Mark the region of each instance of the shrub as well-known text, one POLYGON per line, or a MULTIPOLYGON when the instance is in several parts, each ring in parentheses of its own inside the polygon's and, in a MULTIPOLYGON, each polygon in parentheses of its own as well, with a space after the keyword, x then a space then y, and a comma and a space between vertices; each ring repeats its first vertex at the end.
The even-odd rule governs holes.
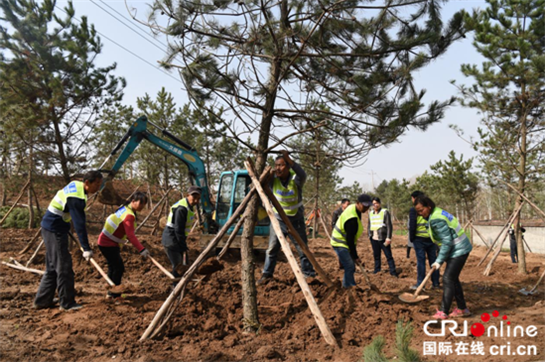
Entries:
MULTIPOLYGON (((29 215, 28 208, 24 207, 15 207, 9 215, 7 219, 2 223, 2 228, 27 228, 29 221, 29 215)), ((9 210, 11 206, 5 206, 0 209, 0 218, 1 220, 9 210)), ((38 214, 37 208, 34 208, 34 221, 38 224, 42 217, 38 214)))

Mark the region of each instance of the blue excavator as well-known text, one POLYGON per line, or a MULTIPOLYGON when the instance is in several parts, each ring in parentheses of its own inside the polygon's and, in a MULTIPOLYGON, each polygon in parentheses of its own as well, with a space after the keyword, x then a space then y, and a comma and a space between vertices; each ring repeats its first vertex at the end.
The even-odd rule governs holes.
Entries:
MULTIPOLYGON (((203 162, 194 148, 171 133, 148 120, 144 115, 137 119, 112 151, 101 167, 101 171, 107 173, 101 189, 102 195, 105 191, 108 195, 101 198, 101 202, 106 203, 104 200, 112 199, 111 190, 104 189, 107 182, 113 179, 127 160, 144 139, 177 158, 188 167, 191 183, 198 186, 202 189, 200 211, 200 220, 204 231, 200 241, 201 246, 205 245, 229 219, 249 191, 252 181, 246 170, 228 171, 221 173, 216 205, 211 202, 210 191, 203 162), (104 165, 124 146, 125 146, 110 170, 103 170, 104 165), (148 124, 158 129, 164 137, 170 139, 168 141, 150 132, 148 128, 148 124)), ((256 224, 254 232, 254 249, 267 249, 270 226, 269 218, 264 218, 256 224)), ((240 246, 240 237, 236 237, 232 245, 235 248, 240 246)), ((235 226, 231 226, 227 233, 230 234, 235 226)), ((241 228, 238 234, 243 233, 241 228)), ((112 203, 120 204, 117 201, 112 203)))

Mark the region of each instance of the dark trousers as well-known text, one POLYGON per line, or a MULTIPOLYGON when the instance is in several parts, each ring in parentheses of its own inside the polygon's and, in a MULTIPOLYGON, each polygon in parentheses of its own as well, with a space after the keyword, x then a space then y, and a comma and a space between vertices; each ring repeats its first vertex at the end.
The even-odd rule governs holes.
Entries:
POLYGON ((374 273, 381 271, 381 250, 383 251, 387 260, 389 266, 389 270, 391 275, 397 275, 395 263, 393 258, 391 249, 391 245, 385 246, 385 240, 379 240, 371 239, 371 243, 373 251, 374 258, 375 264, 374 273))
POLYGON ((45 307, 52 305, 56 290, 58 293, 60 306, 67 309, 73 306, 75 301, 74 274, 72 264, 72 259, 68 247, 68 233, 55 233, 42 228, 41 234, 46 248, 46 257, 45 255, 46 270, 41 280, 35 300, 36 306, 45 307))
MULTIPOLYGON (((420 285, 424 279, 426 274, 426 254, 428 258, 428 262, 430 267, 435 261, 437 257, 437 246, 432 242, 430 238, 422 238, 416 237, 413 243, 416 255, 417 261, 417 285, 420 285)), ((439 286, 439 270, 437 270, 432 273, 431 279, 434 286, 439 286)))
POLYGON ((517 263, 518 261, 518 255, 517 246, 517 242, 515 237, 511 238, 510 239, 510 252, 512 263, 517 263))
POLYGON ((122 260, 119 247, 107 247, 99 246, 99 248, 104 257, 106 258, 108 266, 108 277, 113 281, 115 285, 120 285, 125 270, 123 260, 122 260))
POLYGON ((172 267, 172 274, 176 277, 180 277, 182 276, 177 273, 176 268, 177 266, 182 263, 183 259, 183 252, 180 251, 180 248, 174 247, 165 247, 165 251, 171 263, 172 267))
MULTIPOLYGON (((281 245, 273 228, 271 226, 269 242, 269 246, 266 252, 266 258, 263 271, 263 275, 270 276, 274 274, 278 254, 281 248, 281 245)), ((314 268, 297 243, 290 234, 289 237, 294 245, 299 255, 302 271, 305 276, 315 276, 314 268)), ((306 233, 306 226, 303 218, 296 220, 289 220, 305 244, 309 245, 306 233)), ((278 220, 283 234, 287 237, 288 233, 287 227, 283 221, 278 220)))
POLYGON ((448 315, 453 299, 456 299, 457 307, 462 310, 467 308, 463 293, 463 290, 459 278, 461 272, 468 258, 469 253, 459 257, 453 258, 446 261, 446 268, 443 277, 443 295, 441 307, 441 310, 448 315))

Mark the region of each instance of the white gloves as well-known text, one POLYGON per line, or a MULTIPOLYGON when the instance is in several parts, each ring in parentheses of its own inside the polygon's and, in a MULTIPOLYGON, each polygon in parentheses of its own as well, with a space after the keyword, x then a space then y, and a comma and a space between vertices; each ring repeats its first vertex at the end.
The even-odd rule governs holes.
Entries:
POLYGON ((149 250, 145 249, 143 249, 140 253, 141 256, 145 259, 147 259, 150 255, 150 254, 149 250))
POLYGON ((390 245, 391 243, 391 239, 386 239, 385 243, 383 244, 386 246, 390 245))
POLYGON ((432 264, 432 268, 436 269, 434 270, 439 270, 441 266, 440 264, 435 262, 435 263, 432 264))
POLYGON ((83 254, 83 258, 87 261, 88 261, 92 258, 93 254, 93 251, 89 250, 91 251, 84 251, 83 254))

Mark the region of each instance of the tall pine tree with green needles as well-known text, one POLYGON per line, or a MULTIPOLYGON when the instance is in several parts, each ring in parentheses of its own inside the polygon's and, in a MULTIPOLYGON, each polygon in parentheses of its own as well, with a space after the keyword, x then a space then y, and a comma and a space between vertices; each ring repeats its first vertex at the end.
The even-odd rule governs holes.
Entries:
MULTIPOLYGON (((266 164, 268 148, 281 145, 292 132, 299 132, 317 126, 320 118, 328 119, 324 127, 333 132, 348 146, 341 159, 352 162, 362 161, 370 149, 393 142, 409 128, 425 129, 442 118, 445 110, 454 100, 434 101, 426 106, 422 101, 425 91, 416 89, 413 83, 413 74, 444 53, 451 43, 461 36, 462 14, 458 13, 446 22, 441 19, 440 6, 443 1, 425 0, 396 0, 379 4, 366 0, 295 0, 269 1, 213 0, 191 1, 155 0, 149 21, 154 29, 165 32, 171 40, 170 55, 162 64, 169 68, 178 68, 193 104, 217 116, 215 123, 225 127, 229 136, 256 154, 256 171, 261 174, 266 164), (249 134, 255 135, 256 145, 246 143, 249 134), (327 105, 328 110, 314 106, 317 100, 327 105), (172 62, 178 56, 184 65, 179 67, 172 62)), ((242 242, 242 275, 244 320, 248 322, 244 329, 250 330, 259 325, 257 310, 252 243, 258 201, 256 196, 247 207, 242 242)))
MULTIPOLYGON (((466 64, 462 65, 462 73, 475 81, 471 86, 459 86, 464 105, 477 109, 483 116, 482 122, 484 127, 480 132, 481 139, 475 146, 481 152, 484 169, 491 176, 507 182, 513 182, 519 192, 526 193, 533 183, 542 185, 545 172, 545 0, 487 0, 488 8, 474 10, 472 15, 466 15, 465 22, 467 29, 474 32, 475 36, 473 44, 479 53, 486 59, 481 66, 466 64)), ((520 211, 515 220, 519 256, 518 271, 523 274, 527 274, 522 235, 519 227, 520 211)), ((512 209, 517 209, 523 200, 518 196, 512 209)))
POLYGON ((0 112, 5 122, 10 122, 9 132, 17 134, 30 149, 29 154, 34 151, 45 159, 48 167, 56 169, 68 181, 71 175, 91 162, 85 157, 88 150, 86 140, 92 129, 96 114, 103 107, 120 99, 125 81, 112 75, 116 65, 100 68, 95 65, 96 57, 101 53, 102 45, 93 25, 89 25, 86 18, 77 19, 71 2, 66 6, 62 17, 55 14, 56 1, 46 0, 39 3, 32 0, 5 0, 0 2, 0 9, 2 13, 0 31, 0 112))

